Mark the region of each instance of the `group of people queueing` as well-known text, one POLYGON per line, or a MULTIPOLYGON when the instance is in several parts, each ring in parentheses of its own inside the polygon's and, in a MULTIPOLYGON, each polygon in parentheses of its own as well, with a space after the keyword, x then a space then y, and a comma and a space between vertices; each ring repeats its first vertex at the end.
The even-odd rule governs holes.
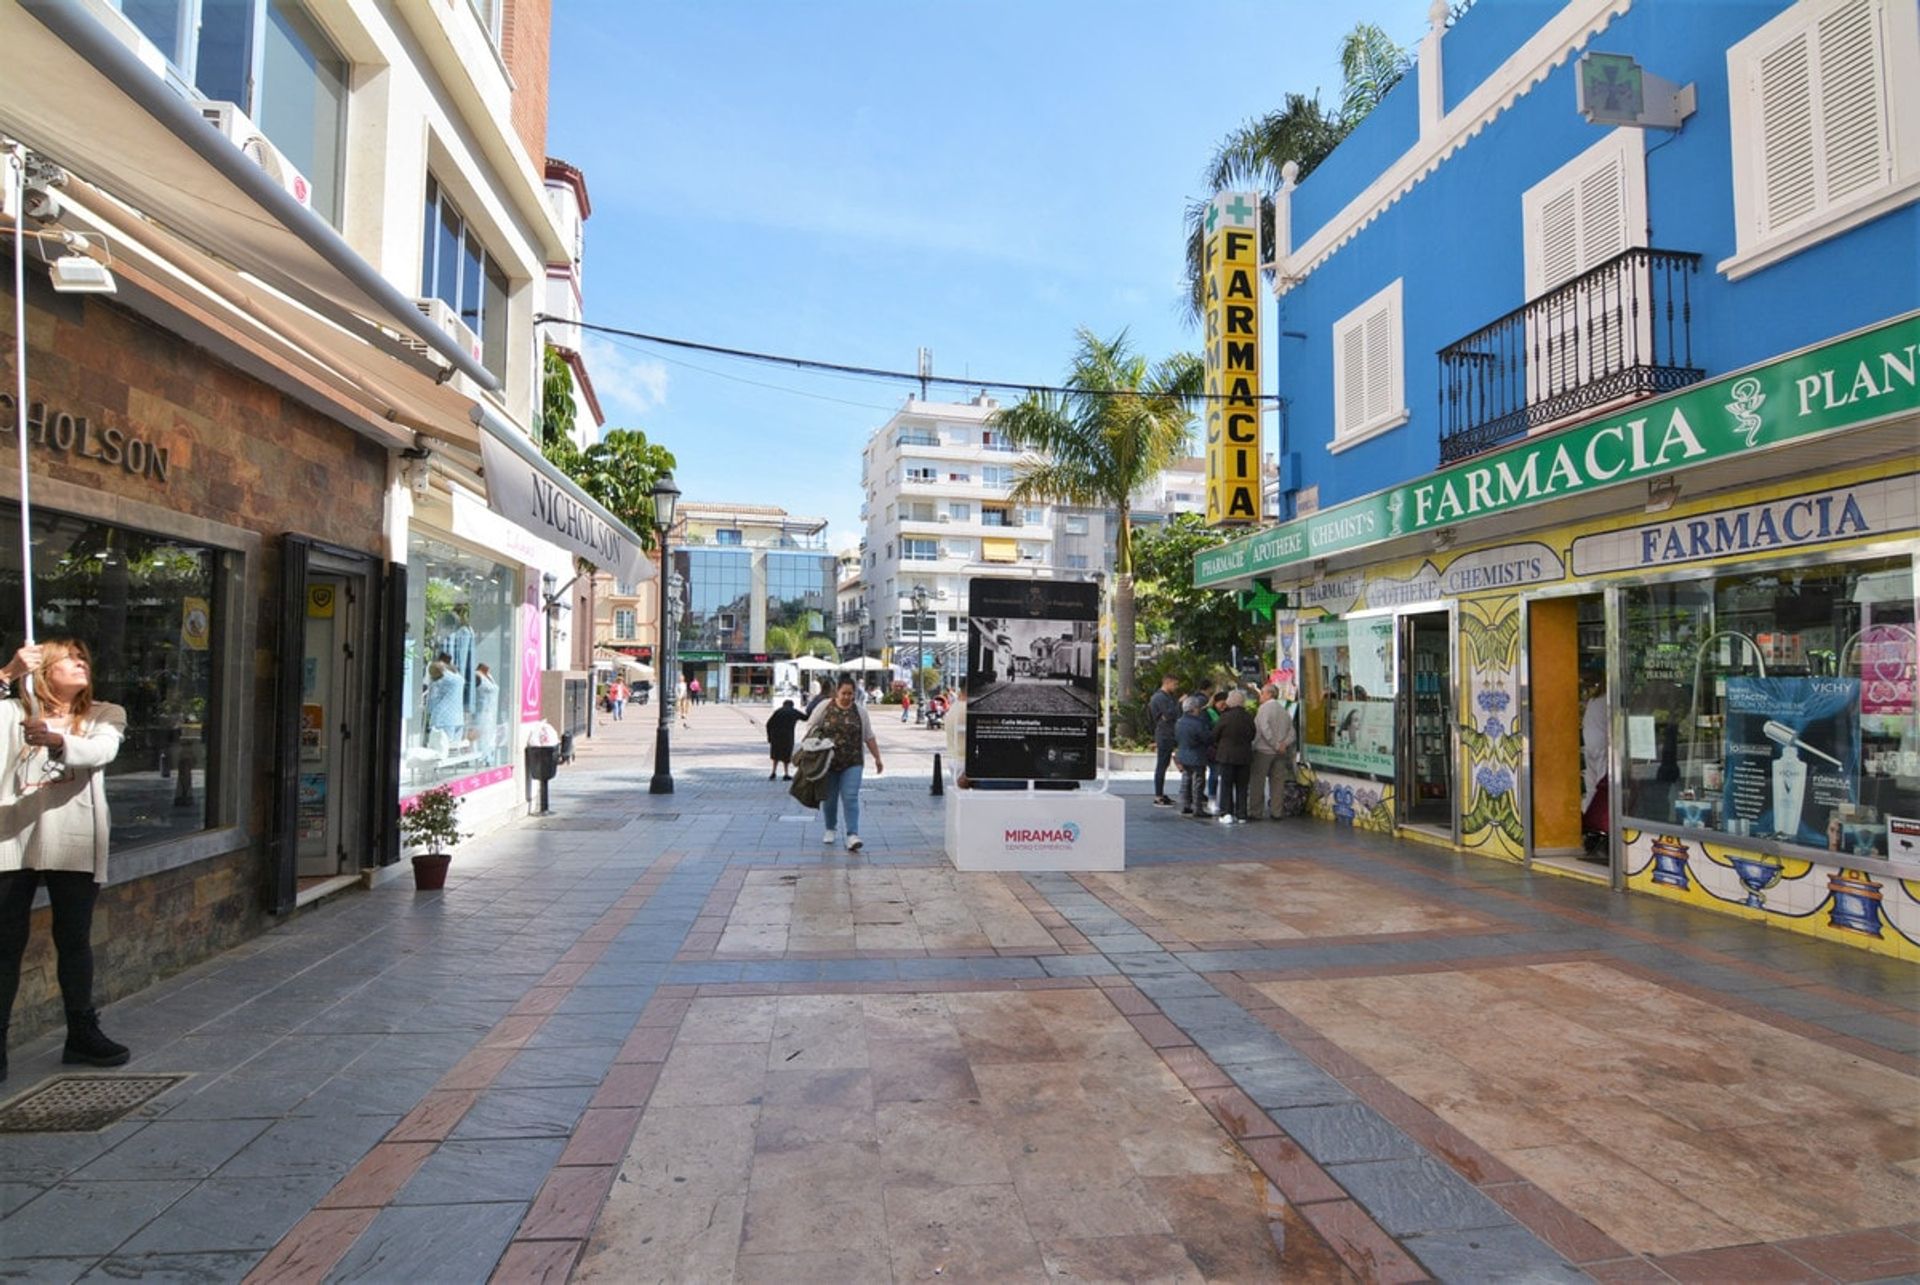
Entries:
POLYGON ((1156 748, 1154 805, 1172 808, 1177 801, 1165 792, 1168 767, 1177 765, 1181 773, 1180 814, 1197 818, 1214 817, 1226 825, 1284 817, 1294 776, 1295 726, 1277 686, 1269 684, 1251 698, 1248 690, 1236 687, 1213 690, 1205 684, 1182 698, 1177 676, 1166 674, 1148 704, 1156 748))

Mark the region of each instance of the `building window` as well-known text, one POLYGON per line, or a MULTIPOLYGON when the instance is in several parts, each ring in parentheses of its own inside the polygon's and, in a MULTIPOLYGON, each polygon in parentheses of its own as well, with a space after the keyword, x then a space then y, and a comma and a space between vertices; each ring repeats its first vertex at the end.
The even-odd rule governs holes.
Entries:
POLYGON ((401 686, 407 739, 402 755, 403 795, 440 782, 472 775, 509 761, 512 748, 507 719, 517 707, 514 691, 514 660, 520 635, 516 627, 516 570, 415 530, 409 537, 406 675, 401 686))
POLYGON ((637 615, 633 609, 619 608, 614 611, 614 631, 616 639, 624 641, 636 639, 637 635, 637 615))
POLYGON ((939 541, 932 539, 924 539, 908 538, 901 541, 902 550, 901 555, 903 560, 937 561, 939 557, 939 541))
POLYGON ((1301 625, 1300 720, 1298 732, 1304 758, 1315 766, 1392 780, 1394 775, 1393 617, 1380 616, 1348 620, 1325 620, 1301 625))
POLYGON ((1896 125, 1920 110, 1920 19, 1908 0, 1814 0, 1793 6, 1728 50, 1737 255, 1719 266, 1738 275, 1772 260, 1750 258, 1771 251, 1790 253, 1920 196, 1920 138, 1896 125))
POLYGON ((1398 279, 1342 318, 1333 328, 1335 433, 1328 449, 1337 451, 1405 423, 1410 415, 1405 405, 1402 318, 1402 282, 1398 279))
POLYGON ((1887 818, 1920 816, 1920 773, 1914 772, 1912 738, 1917 715, 1913 560, 1901 558, 1742 572, 1625 589, 1624 681, 1615 724, 1622 727, 1626 778, 1618 792, 1627 824, 1701 829, 1736 845, 1742 840, 1813 850, 1808 859, 1826 859, 1833 850, 1862 859, 1889 859, 1887 818))
POLYGON ((1067 569, 1082 570, 1088 568, 1088 556, 1083 554, 1070 554, 1065 556, 1064 562, 1067 569))
POLYGON ((971 506, 961 502, 954 502, 949 505, 949 516, 956 521, 969 521, 971 516, 971 506))
POLYGON ((1014 484, 1014 469, 1003 466, 983 466, 981 470, 982 484, 989 487, 1008 488, 1014 484))
POLYGON ((1069 516, 1065 519, 1064 526, 1065 532, 1070 535, 1086 535, 1089 531, 1088 519, 1084 516, 1069 516))
POLYGON ((905 481, 912 483, 932 483, 938 481, 938 470, 931 467, 909 467, 905 473, 905 481))
POLYGON ((950 472, 947 476, 948 483, 971 484, 972 478, 971 473, 961 472, 950 472))
POLYGON ((504 0, 468 0, 476 17, 488 33, 496 47, 500 44, 503 26, 504 0))
POLYGON ((1018 510, 1021 522, 1025 525, 1037 526, 1045 524, 1045 509, 1028 507, 1018 510))
POLYGON ((1011 525, 1009 511, 1004 509, 988 507, 983 507, 981 517, 983 525, 990 527, 999 528, 1011 525))
POLYGON ((1619 128, 1522 194, 1526 296, 1532 300, 1610 260, 1628 248, 1645 244, 1646 210, 1644 146, 1641 130, 1619 128))
MULTIPOLYGON (((222 768, 219 702, 227 660, 223 644, 228 606, 219 590, 230 555, 210 547, 36 508, 32 512, 35 632, 39 639, 73 637, 88 645, 96 700, 122 706, 128 719, 123 746, 104 776, 111 823, 110 848, 119 851, 200 831, 211 825, 209 776, 222 768)), ((20 582, 18 537, 0 547, 0 580, 17 587, 20 582)), ((7 604, 8 637, 20 638, 18 593, 7 604)), ((18 508, 9 504, 0 510, 18 531, 18 508)))
POLYGON ((506 361, 509 287, 507 277, 432 174, 427 175, 421 292, 424 297, 438 298, 452 308, 461 323, 482 343, 482 362, 494 375, 503 375, 506 361))
POLYGON ((235 103, 310 184, 313 209, 334 224, 339 224, 341 155, 350 66, 299 0, 118 0, 122 13, 167 59, 178 76, 210 100, 235 103))
POLYGON ((743 541, 743 531, 738 528, 719 528, 714 531, 714 544, 725 546, 741 546, 743 541))

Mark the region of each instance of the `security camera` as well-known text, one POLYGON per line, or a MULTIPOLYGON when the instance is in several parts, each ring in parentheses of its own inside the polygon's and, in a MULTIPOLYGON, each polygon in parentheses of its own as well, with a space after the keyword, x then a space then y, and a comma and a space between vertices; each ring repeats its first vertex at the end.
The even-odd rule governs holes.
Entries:
POLYGON ((59 221, 65 208, 55 193, 49 187, 34 185, 26 188, 23 209, 27 217, 39 222, 49 223, 59 221))

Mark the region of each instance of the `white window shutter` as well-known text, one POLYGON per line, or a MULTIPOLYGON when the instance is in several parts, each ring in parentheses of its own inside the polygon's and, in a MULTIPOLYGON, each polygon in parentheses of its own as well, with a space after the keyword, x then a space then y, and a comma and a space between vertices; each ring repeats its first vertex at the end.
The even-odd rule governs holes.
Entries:
POLYGON ((1541 207, 1537 240, 1541 290, 1550 290, 1579 273, 1581 266, 1579 203, 1574 189, 1568 187, 1548 198, 1541 207))
POLYGON ((1367 370, 1365 329, 1363 325, 1352 325, 1341 338, 1340 354, 1342 385, 1337 436, 1356 431, 1367 421, 1367 370))
POLYGON ((1818 60, 1819 140, 1827 203, 1836 201, 1890 179, 1890 152, 1887 135, 1887 108, 1883 75, 1881 13, 1873 0, 1853 0, 1822 16, 1814 29, 1814 47, 1818 60))
POLYGON ((1811 33, 1802 29, 1757 59, 1754 92, 1760 135, 1760 208, 1764 232, 1787 226, 1811 213, 1817 205, 1817 189, 1813 118, 1814 91, 1810 53, 1811 33))
POLYGON ((1393 335, 1395 331, 1392 302, 1384 302, 1378 309, 1368 316, 1363 328, 1365 337, 1365 418, 1368 423, 1376 422, 1392 414, 1393 335))
POLYGON ((1624 251, 1633 242, 1628 223, 1623 156, 1617 152, 1610 154, 1605 163, 1579 180, 1578 203, 1581 240, 1579 272, 1589 271, 1624 251))

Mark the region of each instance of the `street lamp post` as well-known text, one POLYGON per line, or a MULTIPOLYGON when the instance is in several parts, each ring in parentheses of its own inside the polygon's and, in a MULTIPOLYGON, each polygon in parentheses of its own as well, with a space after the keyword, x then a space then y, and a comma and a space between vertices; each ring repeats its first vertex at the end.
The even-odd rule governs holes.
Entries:
POLYGON ((675 693, 676 658, 668 619, 678 614, 678 595, 672 592, 669 538, 679 493, 669 470, 659 474, 652 491, 660 559, 656 694, 659 706, 653 774, 649 786, 649 794, 670 795, 675 791, 670 764, 670 731, 675 693))
POLYGON ((916 585, 911 592, 911 600, 914 606, 916 618, 916 633, 919 643, 914 659, 916 723, 925 722, 925 653, 927 593, 924 586, 916 585))

